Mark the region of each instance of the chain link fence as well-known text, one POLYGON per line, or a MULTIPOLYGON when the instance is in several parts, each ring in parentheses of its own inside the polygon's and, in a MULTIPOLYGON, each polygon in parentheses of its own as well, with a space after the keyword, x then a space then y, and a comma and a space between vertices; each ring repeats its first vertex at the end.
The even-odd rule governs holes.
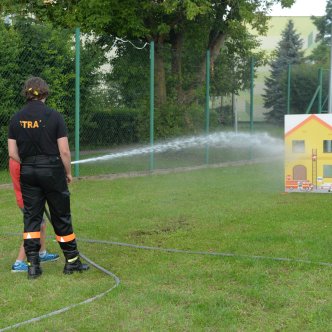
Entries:
MULTIPOLYGON (((109 36, 83 35, 80 41, 80 72, 79 159, 107 156, 103 161, 79 164, 78 170, 79 176, 148 170, 155 168, 171 168, 252 158, 252 153, 246 149, 211 147, 207 144, 185 144, 191 138, 199 139, 216 132, 260 131, 267 111, 264 105, 265 79, 269 72, 269 67, 255 63, 255 75, 252 71, 253 57, 231 57, 226 48, 215 58, 197 45, 170 46, 145 44, 139 41, 126 41, 109 36), (151 85, 151 67, 155 84, 151 85), (151 146, 159 147, 153 152, 151 146)), ((13 23, 9 20, 0 22, 0 182, 9 182, 8 170, 7 130, 10 117, 25 104, 20 92, 23 82, 30 76, 41 76, 49 83, 51 91, 47 104, 63 114, 68 127, 70 145, 73 152, 79 147, 75 145, 75 113, 77 109, 75 102, 75 60, 78 51, 75 47, 75 31, 60 30, 48 25, 39 25, 27 19, 13 23)), ((283 112, 287 113, 288 101, 290 113, 323 112, 327 109, 327 90, 329 73, 318 68, 306 69, 306 63, 298 66, 286 67, 283 74, 283 89, 291 89, 290 99, 283 100, 283 112), (306 80, 301 79, 303 72, 309 74, 306 80), (317 86, 322 86, 318 93, 317 86)))
POLYGON ((57 109, 65 116, 70 132, 74 125, 73 117, 74 113, 75 87, 74 57, 75 51, 71 31, 57 30, 50 26, 44 25, 33 24, 28 20, 17 20, 14 28, 11 19, 5 21, 0 20, 0 87, 1 91, 0 106, 0 180, 8 180, 8 175, 6 169, 8 163, 7 140, 7 134, 9 121, 12 115, 22 107, 24 102, 21 92, 24 81, 30 76, 42 76, 49 84, 52 92, 47 103, 52 107, 57 109))

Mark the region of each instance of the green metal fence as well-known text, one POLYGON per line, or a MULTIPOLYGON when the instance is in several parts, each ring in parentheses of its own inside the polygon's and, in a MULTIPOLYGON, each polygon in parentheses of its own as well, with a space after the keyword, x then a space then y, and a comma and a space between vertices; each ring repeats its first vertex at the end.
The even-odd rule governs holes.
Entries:
MULTIPOLYGON (((238 59, 226 68, 220 58, 211 61, 209 51, 192 48, 174 49, 153 43, 123 40, 109 36, 81 35, 79 29, 72 31, 55 29, 51 26, 34 24, 23 20, 14 26, 8 23, 0 22, 0 182, 8 182, 7 129, 10 117, 23 105, 24 101, 20 94, 22 84, 28 76, 42 76, 49 84, 52 91, 47 103, 64 115, 69 131, 69 139, 74 161, 106 155, 114 155, 107 160, 90 163, 76 164, 73 168, 76 176, 115 173, 197 165, 242 159, 251 155, 207 146, 181 149, 170 149, 155 153, 152 147, 184 137, 202 136, 218 131, 240 131, 254 132, 258 122, 263 122, 265 111, 262 99, 264 91, 264 76, 269 70, 265 67, 258 67, 254 57, 238 59), (133 153, 141 148, 144 153, 133 153)), ((312 88, 303 99, 303 108, 292 104, 293 95, 302 91, 296 78, 300 69, 293 66, 284 69, 285 89, 290 89, 284 104, 284 113, 305 112, 313 99, 310 112, 324 112, 326 101, 328 72, 320 71, 311 82, 312 88)))
POLYGON ((71 131, 74 125, 75 79, 75 73, 74 60, 75 50, 72 38, 72 31, 55 30, 50 26, 46 25, 42 26, 30 24, 27 22, 18 22, 14 29, 11 24, 0 21, 0 86, 1 92, 0 103, 0 178, 6 178, 6 173, 1 170, 5 170, 8 162, 7 154, 7 130, 10 117, 23 105, 24 101, 21 92, 24 81, 30 76, 40 76, 45 78, 50 84, 52 92, 48 101, 49 105, 57 109, 63 114, 71 131))

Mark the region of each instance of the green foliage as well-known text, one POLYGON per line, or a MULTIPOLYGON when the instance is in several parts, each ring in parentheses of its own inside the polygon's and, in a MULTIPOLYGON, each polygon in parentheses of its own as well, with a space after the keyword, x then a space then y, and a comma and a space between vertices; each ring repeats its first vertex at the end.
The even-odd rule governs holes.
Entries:
POLYGON ((113 109, 110 111, 94 112, 89 115, 89 119, 85 121, 86 125, 85 127, 86 133, 82 138, 81 143, 87 147, 93 142, 93 146, 109 146, 121 144, 130 144, 139 142, 137 123, 138 121, 138 113, 136 109, 128 109, 120 108, 118 109, 113 109))
MULTIPOLYGON (((283 6, 288 7, 293 4, 295 0, 254 1, 246 0, 230 1, 208 0, 191 0, 179 1, 171 0, 161 1, 145 0, 141 1, 131 0, 124 1, 108 0, 78 0, 74 2, 69 0, 43 2, 39 0, 33 0, 23 4, 18 0, 5 1, 2 8, 14 12, 33 13, 41 20, 48 20, 58 25, 71 28, 79 26, 86 32, 92 31, 99 35, 107 34, 132 40, 155 41, 159 48, 170 46, 174 49, 174 53, 172 65, 172 73, 177 83, 178 101, 184 98, 194 100, 195 91, 192 81, 189 85, 185 74, 180 63, 174 59, 181 57, 184 45, 200 44, 200 50, 211 49, 211 63, 213 67, 225 42, 232 42, 237 46, 228 48, 229 55, 233 58, 242 60, 251 56, 254 48, 258 46, 258 40, 247 32, 250 27, 263 34, 267 31, 268 11, 273 4, 281 2, 283 6), (189 37, 195 32, 194 38, 189 37)), ((157 72, 156 82, 159 87, 156 91, 156 100, 159 105, 168 101, 165 95, 172 99, 173 86, 169 86, 169 81, 165 80, 163 73, 169 64, 161 57, 160 61, 156 62, 157 72)), ((205 58, 200 56, 200 61, 194 69, 192 66, 192 79, 201 85, 205 78, 204 74, 205 58)), ((241 68, 232 75, 237 75, 236 84, 234 92, 244 85, 241 68)), ((260 58, 261 54, 255 56, 260 58)), ((193 50, 189 46, 188 50, 193 50)))
POLYGON ((68 106, 68 101, 74 100, 73 80, 74 58, 74 51, 72 48, 73 44, 71 39, 72 35, 71 31, 54 29, 52 25, 48 24, 40 25, 31 20, 17 20, 14 25, 15 30, 22 36, 22 47, 23 51, 20 58, 21 63, 21 79, 25 80, 28 76, 39 76, 45 79, 48 83, 50 87, 51 93, 48 99, 48 105, 56 109, 62 113, 68 118, 71 114, 71 110, 70 103, 68 106))
MULTIPOLYGON (((68 118, 70 114, 70 103, 67 102, 74 99, 74 91, 71 87, 73 76, 73 52, 71 46, 71 36, 68 31, 54 29, 51 25, 42 25, 37 24, 30 19, 24 19, 16 18, 7 24, 0 20, 0 29, 2 30, 0 36, 0 52, 1 66, 0 85, 5 92, 0 102, 0 109, 1 123, 7 128, 11 116, 22 107, 24 100, 21 95, 21 91, 23 83, 29 76, 39 76, 45 79, 50 85, 51 93, 47 103, 52 107, 57 109, 61 112, 68 118)), ((7 163, 7 159, 1 159, 2 166, 7 163)), ((7 145, 3 140, 1 146, 7 145)))
POLYGON ((20 93, 22 80, 19 73, 21 68, 18 62, 12 61, 19 57, 22 51, 21 40, 21 36, 11 27, 7 25, 0 19, 0 91, 2 91, 0 101, 0 168, 4 167, 8 164, 7 141, 7 128, 10 117, 17 109, 18 104, 17 101, 20 97, 20 93))
POLYGON ((327 0, 326 3, 325 11, 325 15, 324 15, 320 17, 312 17, 313 22, 317 28, 319 32, 318 36, 317 37, 318 41, 320 41, 324 44, 326 44, 330 43, 331 37, 331 29, 332 9, 332 0, 327 0))
POLYGON ((287 75, 288 65, 297 64, 301 63, 303 60, 303 53, 301 50, 303 42, 299 34, 295 31, 293 22, 290 19, 282 34, 282 38, 277 47, 274 53, 274 58, 271 63, 271 75, 265 79, 265 94, 263 95, 265 108, 270 110, 265 114, 267 121, 281 124, 284 120, 284 114, 286 114, 287 101, 287 84, 284 84, 285 80, 283 78, 287 75))
POLYGON ((317 47, 313 50, 312 54, 307 59, 314 63, 319 65, 323 68, 327 69, 329 68, 330 52, 330 46, 322 42, 320 43, 319 43, 317 47))
MULTIPOLYGON (((317 81, 319 67, 317 65, 301 64, 303 65, 294 66, 292 69, 292 76, 291 89, 292 93, 291 100, 291 112, 297 114, 301 114, 305 113, 311 101, 318 86, 318 79, 317 81)), ((328 93, 329 76, 324 74, 323 79, 323 92, 322 94, 324 100, 328 93)), ((318 113, 318 108, 317 97, 316 101, 311 108, 310 113, 318 113)), ((327 105, 326 103, 324 109, 327 109, 327 105)), ((286 79, 285 80, 285 84, 287 84, 286 79)))
POLYGON ((1 114, 7 111, 8 113, 8 107, 15 108, 16 105, 13 105, 13 101, 17 98, 18 93, 20 92, 19 85, 22 81, 18 79, 18 74, 21 69, 19 63, 12 61, 19 57, 23 49, 23 45, 21 45, 21 37, 18 32, 11 27, 5 24, 4 21, 0 20, 0 60, 1 58, 0 67, 0 91, 2 91, 0 102, 0 108, 1 114))
MULTIPOLYGON (((8 150, 7 145, 8 133, 7 126, 0 126, 0 157, 1 155, 0 164, 0 170, 6 168, 8 164, 8 150)), ((1 116, 0 119, 0 123, 9 123, 9 117, 4 118, 6 117, 1 116)))
MULTIPOLYGON (((211 88, 212 94, 225 96, 239 93, 249 85, 249 59, 254 56, 257 67, 264 60, 262 52, 253 52, 259 45, 259 41, 249 32, 250 28, 264 34, 267 27, 267 13, 269 6, 278 1, 257 1, 243 0, 235 1, 193 0, 177 1, 173 0, 159 1, 145 0, 141 1, 131 0, 122 1, 112 0, 71 0, 51 1, 33 0, 26 2, 18 0, 3 0, 1 9, 8 13, 13 13, 19 17, 35 17, 33 29, 24 31, 27 39, 36 34, 36 40, 27 41, 33 45, 41 44, 39 58, 44 59, 47 65, 42 74, 51 80, 54 94, 49 101, 50 105, 59 109, 65 114, 70 131, 70 139, 73 143, 74 124, 73 71, 74 66, 73 39, 67 38, 73 34, 65 32, 63 45, 59 43, 60 35, 52 32, 42 33, 40 22, 52 22, 47 27, 58 26, 68 29, 79 26, 84 33, 81 56, 81 116, 80 123, 82 143, 89 144, 98 124, 102 127, 102 136, 98 136, 98 145, 103 136, 110 142, 123 141, 112 138, 105 132, 107 127, 113 128, 115 121, 113 111, 118 109, 122 118, 122 110, 131 110, 133 118, 137 116, 137 123, 128 120, 131 126, 136 126, 134 138, 146 140, 149 132, 148 96, 149 72, 149 49, 137 50, 128 43, 116 42, 116 51, 111 50, 117 36, 132 41, 139 46, 154 40, 159 57, 155 64, 156 100, 156 137, 164 137, 176 135, 180 133, 196 133, 204 128, 203 106, 205 95, 205 63, 206 48, 211 50, 212 83, 211 88), (52 45, 48 45, 43 34, 51 35, 52 45), (57 59, 54 65, 48 65, 53 55, 57 59), (166 99, 161 101, 160 91, 165 91, 166 99), (102 67, 108 60, 108 68, 102 67), (46 48, 48 53, 42 54, 46 48), (65 54, 62 59, 60 53, 65 54)), ((211 126, 231 122, 230 108, 211 113, 211 126)), ((285 6, 291 5, 293 1, 282 1, 285 6)))
MULTIPOLYGON (((101 146, 99 147, 148 142, 150 135, 150 114, 148 106, 138 106, 134 108, 118 107, 106 111, 94 112, 88 115, 88 118, 84 119, 85 127, 85 134, 82 138, 81 143, 85 148, 101 146)), ((189 107, 172 104, 155 109, 154 116, 155 140, 162 140, 185 135, 197 134, 201 134, 203 130, 205 121, 204 108, 197 106, 189 107)), ((228 124, 230 116, 229 110, 223 109, 221 114, 219 110, 217 112, 211 111, 210 122, 210 127, 212 131, 222 124, 228 124)))
POLYGON ((317 41, 319 41, 319 45, 315 48, 309 58, 309 60, 314 62, 320 65, 325 68, 329 68, 331 37, 332 39, 331 32, 332 6, 332 0, 327 0, 326 9, 325 15, 320 17, 312 17, 313 22, 317 28, 319 32, 317 36, 317 41))
POLYGON ((211 121, 211 130, 215 129, 213 128, 217 129, 216 123, 220 126, 232 126, 234 122, 234 117, 233 110, 231 105, 225 105, 217 109, 215 113, 210 114, 214 120, 211 121))
MULTIPOLYGON (((48 106, 58 110, 64 115, 69 131, 70 140, 73 144, 75 122, 75 50, 73 40, 73 31, 62 29, 56 29, 50 24, 39 24, 35 20, 18 16, 4 21, 0 19, 0 89, 4 92, 0 101, 0 122, 3 127, 2 132, 6 131, 11 116, 23 106, 24 100, 21 95, 22 83, 30 76, 40 76, 46 80, 50 87, 51 93, 47 101, 48 106)), ((81 124, 83 128, 87 125, 84 120, 88 118, 87 114, 102 110, 108 105, 102 88, 103 76, 99 69, 106 60, 105 55, 101 48, 96 42, 96 38, 85 36, 81 49, 81 111, 82 117, 81 124)), ((5 151, 0 156, 7 156, 7 140, 6 135, 1 135, 1 150, 5 151)), ((8 158, 0 157, 0 165, 5 167, 8 158)))
MULTIPOLYGON (((307 59, 308 61, 304 64, 292 66, 291 77, 291 89, 292 93, 291 98, 291 113, 305 113, 311 101, 318 86, 318 70, 321 69, 329 69, 330 63, 330 53, 331 25, 330 20, 332 16, 332 0, 327 0, 326 13, 323 17, 311 17, 319 32, 317 39, 319 42, 318 46, 315 48, 307 59)), ((328 94, 328 72, 323 70, 323 79, 322 102, 326 101, 326 97, 328 94)), ((280 85, 284 95, 287 88, 287 78, 284 70, 280 80, 281 84, 280 85)), ((310 111, 312 113, 317 113, 319 109, 318 104, 318 99, 317 97, 310 111)), ((323 104, 323 112, 327 107, 327 103, 323 104)), ((285 100, 285 96, 282 96, 283 100, 285 100)))
MULTIPOLYGON (((155 109, 154 118, 155 140, 162 140, 181 136, 197 134, 201 134, 203 132, 205 121, 205 117, 204 108, 198 105, 189 105, 169 104, 155 109)), ((139 137, 142 142, 147 142, 149 139, 149 111, 147 107, 144 110, 139 112, 138 127, 139 137)), ((216 128, 218 125, 218 118, 216 113, 212 112, 210 120, 211 124, 211 128, 216 128)))
MULTIPOLYGON (((122 105, 125 107, 133 108, 140 105, 144 102, 149 99, 149 69, 150 65, 149 54, 149 48, 137 49, 130 44, 125 44, 118 41, 115 55, 110 60, 110 66, 112 69, 109 73, 105 75, 105 82, 108 98, 113 105, 122 105)), ((100 39, 105 43, 106 40, 100 39)))

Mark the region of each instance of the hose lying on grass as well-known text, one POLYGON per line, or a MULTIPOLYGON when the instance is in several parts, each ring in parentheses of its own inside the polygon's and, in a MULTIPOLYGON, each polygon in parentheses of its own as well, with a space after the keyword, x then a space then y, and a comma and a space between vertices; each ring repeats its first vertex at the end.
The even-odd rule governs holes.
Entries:
MULTIPOLYGON (((143 246, 119 242, 108 241, 104 240, 84 239, 77 238, 77 240, 82 242, 91 243, 113 245, 127 247, 137 249, 149 250, 176 253, 199 255, 204 255, 239 258, 250 259, 270 260, 286 262, 291 262, 325 266, 332 267, 332 263, 324 262, 318 262, 300 259, 284 258, 255 255, 246 255, 230 253, 216 252, 195 251, 166 248, 147 246, 143 246)), ((37 317, 0 329, 0 332, 5 331, 42 320, 43 319, 48 318, 67 311, 80 305, 89 303, 104 296, 120 285, 120 279, 115 274, 107 270, 96 263, 80 252, 80 255, 83 259, 96 268, 114 279, 115 283, 112 287, 105 291, 81 302, 74 304, 68 306, 41 316, 37 317)), ((5 235, 17 236, 17 233, 8 233, 5 235)))

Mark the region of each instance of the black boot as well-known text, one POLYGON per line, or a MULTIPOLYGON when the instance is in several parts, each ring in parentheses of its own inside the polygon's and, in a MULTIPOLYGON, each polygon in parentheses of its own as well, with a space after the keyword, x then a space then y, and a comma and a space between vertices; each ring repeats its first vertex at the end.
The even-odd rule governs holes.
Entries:
POLYGON ((27 254, 28 272, 28 279, 34 279, 39 277, 42 273, 42 271, 40 267, 40 263, 39 252, 31 252, 27 254))
POLYGON ((66 261, 63 272, 65 274, 71 274, 76 271, 77 272, 81 272, 85 271, 89 269, 89 266, 86 264, 82 264, 78 256, 75 257, 71 259, 66 259, 66 261))

